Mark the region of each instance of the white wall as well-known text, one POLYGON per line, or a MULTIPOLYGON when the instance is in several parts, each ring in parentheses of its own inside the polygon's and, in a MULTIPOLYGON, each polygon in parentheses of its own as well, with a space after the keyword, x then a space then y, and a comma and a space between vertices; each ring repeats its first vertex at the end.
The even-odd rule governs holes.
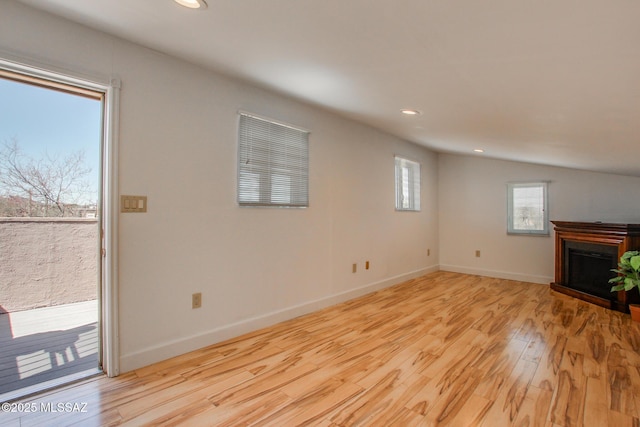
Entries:
POLYGON ((640 223, 640 178, 599 173, 505 161, 485 159, 481 157, 440 154, 439 159, 439 183, 440 269, 542 283, 552 282, 554 274, 554 231, 547 237, 506 235, 507 218, 506 183, 512 181, 544 180, 549 181, 549 220, 577 221, 628 222, 640 223), (475 258, 475 250, 481 250, 481 257, 475 258))
POLYGON ((9 0, 0 0, 0 53, 86 75, 117 76, 122 80, 120 120, 119 186, 121 194, 148 195, 148 214, 121 214, 119 221, 120 347, 123 372, 406 279, 437 268, 438 259, 437 155, 427 150, 305 104, 251 86, 84 27, 48 15, 9 0), (237 110, 245 110, 310 129, 310 207, 306 209, 239 209, 235 200, 237 110), (422 162, 423 210, 419 213, 403 213, 394 211, 394 153, 422 162), (202 292, 203 308, 191 310, 191 293, 202 292), (351 273, 352 263, 358 262, 359 273, 351 273), (371 261, 371 270, 363 270, 365 260, 371 261))

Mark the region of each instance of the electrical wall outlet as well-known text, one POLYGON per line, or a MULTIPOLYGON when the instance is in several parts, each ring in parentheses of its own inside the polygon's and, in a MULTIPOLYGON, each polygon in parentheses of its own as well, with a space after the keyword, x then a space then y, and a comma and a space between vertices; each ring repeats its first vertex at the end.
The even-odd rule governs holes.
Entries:
POLYGON ((476 250, 475 253, 475 257, 480 257, 481 252, 480 250, 476 250))
POLYGON ((367 271, 370 267, 370 262, 368 261, 367 260, 365 264, 365 268, 367 271))
POLYGON ((352 273, 356 273, 357 271, 357 263, 354 263, 352 266, 352 273))
POLYGON ((202 294, 200 293, 195 293, 193 294, 192 295, 192 309, 201 308, 202 304, 202 294))

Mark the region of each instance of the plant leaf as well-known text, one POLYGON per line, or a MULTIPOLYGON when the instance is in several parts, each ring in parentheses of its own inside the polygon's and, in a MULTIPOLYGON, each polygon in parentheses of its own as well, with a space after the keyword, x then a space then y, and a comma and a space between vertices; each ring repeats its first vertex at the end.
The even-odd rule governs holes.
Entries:
POLYGON ((640 256, 637 255, 630 258, 630 264, 633 269, 637 271, 640 269, 640 256))
POLYGON ((628 291, 634 288, 635 287, 635 283, 633 279, 629 277, 626 277, 624 281, 624 290, 627 291, 628 291))

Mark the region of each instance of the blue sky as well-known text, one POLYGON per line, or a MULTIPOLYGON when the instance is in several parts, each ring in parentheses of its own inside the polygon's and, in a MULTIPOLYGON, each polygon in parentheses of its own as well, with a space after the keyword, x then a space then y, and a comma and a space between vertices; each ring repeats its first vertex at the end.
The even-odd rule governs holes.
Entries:
POLYGON ((47 153, 51 156, 64 156, 83 149, 87 167, 91 168, 90 180, 96 192, 98 187, 101 134, 101 102, 96 100, 0 78, 0 144, 16 139, 23 153, 37 159, 41 158, 47 153))

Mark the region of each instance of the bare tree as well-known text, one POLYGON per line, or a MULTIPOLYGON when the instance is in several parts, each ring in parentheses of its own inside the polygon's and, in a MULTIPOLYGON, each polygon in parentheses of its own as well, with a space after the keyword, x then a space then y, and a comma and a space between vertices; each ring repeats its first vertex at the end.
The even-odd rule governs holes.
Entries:
POLYGON ((46 152, 40 159, 35 159, 23 153, 20 149, 18 142, 15 138, 0 147, 0 190, 6 195, 3 203, 8 211, 3 215, 20 216, 73 216, 79 203, 87 200, 91 193, 88 177, 91 170, 85 163, 83 150, 72 153, 65 157, 51 156, 46 152))

